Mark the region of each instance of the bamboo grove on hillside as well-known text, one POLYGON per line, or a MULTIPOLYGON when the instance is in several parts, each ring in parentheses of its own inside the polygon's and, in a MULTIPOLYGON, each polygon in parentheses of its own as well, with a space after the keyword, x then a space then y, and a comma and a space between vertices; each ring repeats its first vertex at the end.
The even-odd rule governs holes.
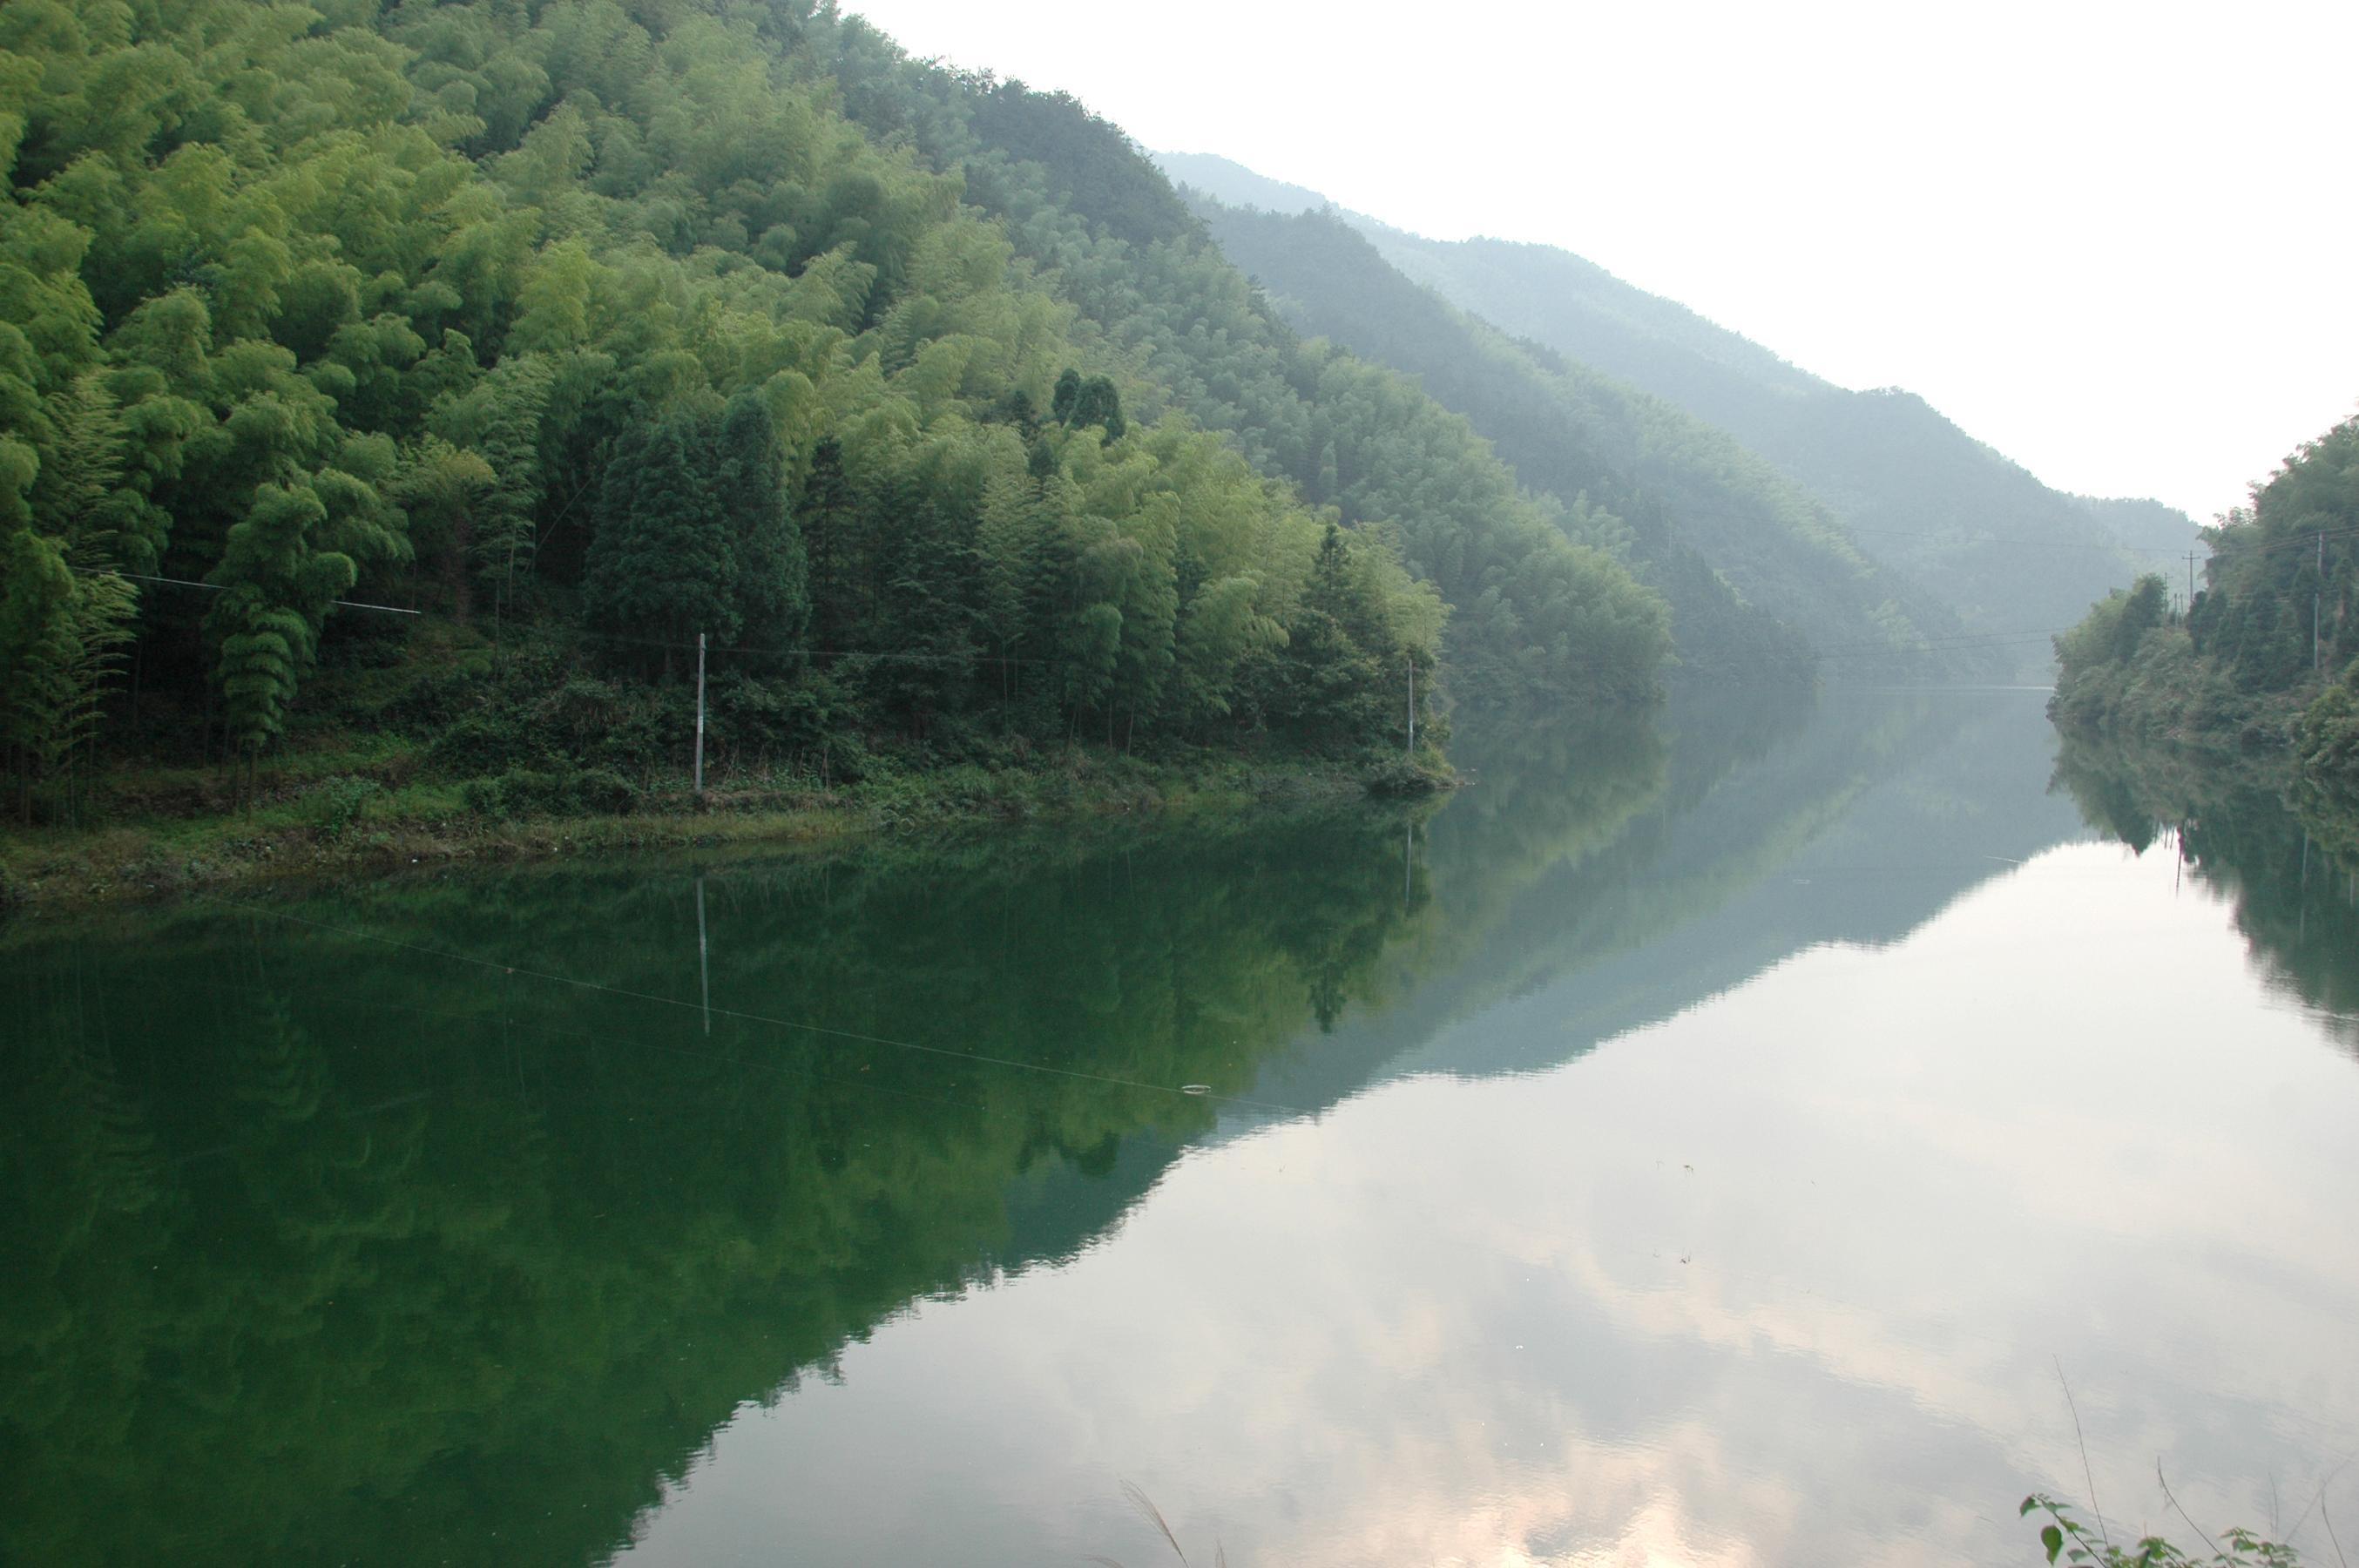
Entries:
POLYGON ((1119 133, 1065 100, 910 61, 863 24, 799 3, 320 5, 18 0, 0 12, 0 648, 11 761, 23 784, 55 789, 99 752, 255 758, 284 737, 320 673, 341 675, 338 723, 431 735, 494 710, 542 760, 634 766, 614 726, 563 718, 640 702, 701 634, 734 651, 715 723, 743 755, 864 733, 951 760, 1024 740, 1270 746, 1342 755, 1402 740, 1406 679, 1445 673, 1461 700, 1643 701, 1670 648, 1664 604, 1614 558, 1617 522, 1525 496, 1484 444, 1400 376, 1291 336, 1119 133), (349 601, 425 611, 368 618, 349 601))

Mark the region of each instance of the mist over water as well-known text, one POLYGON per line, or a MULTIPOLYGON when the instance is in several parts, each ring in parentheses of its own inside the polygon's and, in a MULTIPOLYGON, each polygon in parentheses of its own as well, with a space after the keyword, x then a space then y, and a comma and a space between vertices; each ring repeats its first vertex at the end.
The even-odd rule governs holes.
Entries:
POLYGON ((30 1562, 1035 1563, 1168 1552, 1122 1488, 1143 1489, 1196 1562, 1281 1563, 2021 1560, 2025 1491, 2086 1492, 2061 1367, 2109 1520, 2161 1524, 2155 1461, 2199 1521, 2290 1524, 2359 1436, 2359 1256, 2346 1217, 2359 1178, 2359 954, 2351 871, 2262 789, 2208 794, 2125 756, 2058 747, 2037 693, 1701 693, 1649 724, 1464 732, 1453 749, 1475 782, 1435 811, 1348 810, 865 845, 840 855, 624 862, 264 894, 17 927, 0 949, 15 1036, 0 1154, 9 1274, 0 1289, 0 1556, 30 1562))

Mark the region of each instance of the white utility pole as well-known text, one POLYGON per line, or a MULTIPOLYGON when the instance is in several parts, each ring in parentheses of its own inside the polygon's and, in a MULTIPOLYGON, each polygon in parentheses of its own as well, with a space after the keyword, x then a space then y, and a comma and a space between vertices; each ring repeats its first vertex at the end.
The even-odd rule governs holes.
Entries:
POLYGON ((694 790, 701 802, 703 793, 703 746, 705 728, 705 678, 706 634, 700 632, 698 644, 697 703, 694 761, 694 790))

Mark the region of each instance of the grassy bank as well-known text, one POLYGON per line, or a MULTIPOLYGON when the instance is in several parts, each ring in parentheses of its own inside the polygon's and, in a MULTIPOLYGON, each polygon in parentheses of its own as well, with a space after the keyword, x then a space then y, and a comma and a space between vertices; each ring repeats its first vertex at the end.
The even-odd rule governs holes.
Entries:
POLYGON ((997 725, 936 721, 923 735, 857 726, 831 708, 828 678, 782 691, 731 678, 712 684, 702 797, 691 786, 695 688, 607 672, 557 632, 512 628, 504 648, 473 633, 430 625, 349 639, 316 673, 283 738, 247 767, 223 763, 212 713, 177 681, 125 705, 107 749, 81 762, 82 775, 10 789, 0 811, 0 907, 36 909, 244 884, 262 878, 633 850, 813 842, 860 833, 966 823, 1242 809, 1264 803, 1429 791, 1450 782, 1438 723, 1415 768, 1376 746, 1310 756, 1254 730, 1220 733, 1218 745, 1157 735, 1134 750, 1082 740, 1047 745, 997 725))
POLYGON ((415 750, 393 737, 376 736, 288 753, 245 788, 221 768, 148 768, 112 773, 94 789, 82 826, 0 829, 0 901, 25 912, 235 886, 279 877, 358 874, 440 864, 493 863, 603 852, 816 842, 858 834, 981 823, 1234 811, 1445 786, 1444 777, 1367 765, 1201 755, 1152 760, 1074 747, 1013 766, 961 765, 821 788, 808 780, 734 782, 696 797, 687 778, 658 779, 633 793, 626 811, 598 811, 553 783, 547 790, 419 778, 415 750))

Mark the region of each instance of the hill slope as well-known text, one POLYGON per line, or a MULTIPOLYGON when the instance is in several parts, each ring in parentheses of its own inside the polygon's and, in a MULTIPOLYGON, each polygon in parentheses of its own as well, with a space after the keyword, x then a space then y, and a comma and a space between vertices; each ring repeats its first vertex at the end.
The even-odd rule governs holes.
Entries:
MULTIPOLYGON (((1972 628, 2012 638, 2068 626, 2086 603, 2132 576, 2135 550, 2156 549, 2154 518, 2143 516, 2125 539, 2080 498, 2059 493, 1958 428, 1915 395, 1896 389, 1849 391, 1808 374, 1767 349, 1556 247, 1485 239, 1432 242, 1358 214, 1343 213, 1397 269, 1485 320, 1663 399, 1726 431, 1795 480, 1852 529, 1863 546, 1942 597, 1972 628)), ((1218 199, 1294 209, 1310 192, 1267 180, 1221 158, 1172 153, 1159 159, 1175 178, 1218 199)), ((2182 517, 2171 539, 2192 538, 2193 526, 2182 517)))
POLYGON ((1444 660, 1460 694, 1586 703, 1647 700, 1669 642, 1663 605, 1613 557, 1610 528, 1580 539, 1527 496, 1473 433, 1398 376, 1287 334, 1127 139, 1068 100, 926 68, 831 7, 703 0, 628 8, 600 0, 277 9, 214 0, 161 8, 25 0, 0 14, 0 743, 27 791, 78 779, 107 745, 164 760, 255 759, 322 715, 316 673, 342 671, 343 727, 386 740, 484 810, 567 802, 623 810, 686 754, 685 670, 712 655, 717 768, 838 776, 875 747, 919 766, 1019 757, 1042 745, 1397 746, 1406 668, 1444 660), (128 721, 117 664, 140 670, 141 734, 128 721), (1217 345, 1193 328, 1223 310, 1236 327, 1217 345))
POLYGON ((1516 477, 1470 426, 1400 375, 1328 344, 1303 342, 1209 239, 1162 174, 1120 130, 1071 98, 915 60, 864 23, 816 18, 808 29, 810 46, 837 79, 846 108, 879 141, 913 147, 929 168, 963 179, 966 201, 999 221, 1016 251, 1110 349, 1138 364, 1165 403, 1229 439, 1256 466, 1353 528, 1398 540, 1401 557, 1453 606, 1449 638, 1455 691, 1481 702, 1523 695, 1578 701, 1643 694, 1669 637, 1658 596, 1636 590, 1618 558, 1628 543, 1622 521, 1518 491, 1516 477), (1583 649, 1614 648, 1603 662, 1583 649))
POLYGON ((1537 344, 1514 343, 1389 266, 1364 236, 1330 212, 1285 216, 1201 201, 1198 212, 1231 258, 1259 278, 1295 325, 1417 376, 1427 392, 1472 420, 1528 484, 1576 508, 1603 505, 1634 528, 1633 554, 1671 599, 1681 659, 1699 670, 1754 670, 1768 648, 1750 620, 1771 615, 1810 645, 1836 674, 1987 674, 1991 650, 1973 640, 1945 604, 1873 560, 1825 508, 1721 430, 1537 344))

